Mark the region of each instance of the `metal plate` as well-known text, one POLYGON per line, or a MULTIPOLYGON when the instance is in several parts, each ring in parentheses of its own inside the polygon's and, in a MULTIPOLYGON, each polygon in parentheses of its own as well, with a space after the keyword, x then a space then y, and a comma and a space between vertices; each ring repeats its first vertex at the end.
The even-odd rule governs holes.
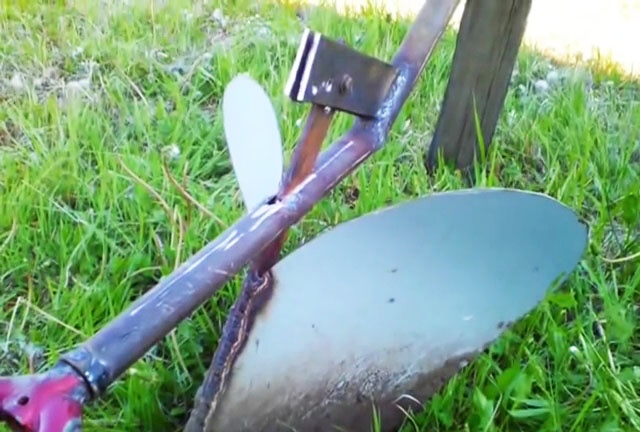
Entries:
POLYGON ((365 117, 375 117, 399 72, 395 67, 378 59, 361 53, 347 46, 331 40, 316 32, 305 29, 285 89, 285 94, 296 102, 308 102, 365 117))
POLYGON ((233 166, 246 207, 250 210, 277 192, 282 175, 284 162, 281 137, 276 114, 268 95, 258 83, 246 74, 241 74, 232 79, 225 89, 222 103, 224 130, 233 166))
POLYGON ((587 243, 587 229, 570 209, 555 200, 540 194, 501 189, 475 189, 436 194, 373 213, 343 224, 322 235, 290 254, 273 269, 277 282, 271 302, 257 318, 247 344, 232 371, 230 386, 206 431, 234 432, 329 431, 370 432, 373 399, 382 416, 382 431, 394 431, 404 417, 398 406, 415 406, 405 394, 423 402, 467 362, 543 299, 550 286, 575 268, 587 243))

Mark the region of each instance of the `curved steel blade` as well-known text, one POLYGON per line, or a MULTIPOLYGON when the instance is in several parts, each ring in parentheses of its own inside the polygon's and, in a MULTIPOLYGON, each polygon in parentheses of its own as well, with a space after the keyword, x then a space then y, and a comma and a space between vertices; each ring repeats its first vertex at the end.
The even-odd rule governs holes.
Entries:
POLYGON ((395 430, 404 417, 398 406, 411 407, 411 397, 423 402, 439 389, 458 370, 543 299, 551 285, 563 279, 578 264, 587 243, 587 229, 569 208, 542 194, 503 189, 474 189, 437 194, 408 202, 349 221, 320 236, 283 259, 274 268, 277 280, 271 300, 256 318, 245 348, 232 369, 229 386, 204 430, 232 432, 329 431, 370 432, 373 402, 380 413, 383 431, 395 430))
POLYGON ((277 192, 282 175, 284 162, 281 137, 276 114, 268 96, 262 87, 246 74, 241 74, 232 79, 225 89, 222 105, 224 130, 234 170, 246 207, 250 210, 267 198, 277 192))

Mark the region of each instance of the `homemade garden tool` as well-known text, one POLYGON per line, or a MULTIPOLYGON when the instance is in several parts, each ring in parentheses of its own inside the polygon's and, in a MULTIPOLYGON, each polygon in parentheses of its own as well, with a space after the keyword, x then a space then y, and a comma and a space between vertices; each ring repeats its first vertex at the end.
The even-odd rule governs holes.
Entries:
POLYGON ((238 79, 225 97, 225 125, 230 151, 248 213, 83 344, 64 354, 55 366, 40 374, 0 379, 0 414, 16 431, 65 432, 81 430, 82 405, 99 397, 132 364, 248 264, 242 292, 230 312, 210 368, 198 394, 186 431, 330 431, 335 430, 368 431, 373 407, 380 411, 384 431, 395 429, 411 396, 422 402, 521 315, 535 307, 554 280, 561 282, 577 263, 586 244, 586 228, 567 207, 543 195, 504 189, 469 190, 437 194, 405 203, 347 222, 324 234, 280 261, 280 248, 288 228, 302 218, 335 185, 384 144, 388 132, 452 14, 457 1, 427 0, 391 64, 370 58, 312 32, 305 32, 286 92, 293 100, 313 103, 306 127, 280 183, 275 182, 281 163, 268 101, 250 79, 238 79), (234 135, 233 102, 244 92, 261 99, 257 122, 263 121, 267 148, 257 150, 270 170, 264 178, 255 176, 238 148, 257 149, 264 142, 246 142, 252 135, 234 135), (354 126, 315 160, 333 112, 342 111, 357 115, 354 126), (343 93, 319 90, 330 79, 349 91, 343 93), (332 59, 331 54, 349 59, 329 67, 319 59, 332 59), (367 83, 369 70, 378 70, 379 77, 367 83))

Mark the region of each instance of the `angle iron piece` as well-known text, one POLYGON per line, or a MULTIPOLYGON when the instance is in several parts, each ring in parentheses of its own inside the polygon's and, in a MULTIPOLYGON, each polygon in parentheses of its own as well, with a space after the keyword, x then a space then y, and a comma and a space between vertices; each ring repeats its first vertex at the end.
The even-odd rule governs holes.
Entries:
POLYGON ((364 54, 345 45, 330 39, 317 32, 313 32, 307 28, 302 35, 298 50, 285 89, 285 95, 297 102, 308 102, 363 117, 375 117, 379 108, 389 91, 398 74, 398 69, 388 63, 364 54))

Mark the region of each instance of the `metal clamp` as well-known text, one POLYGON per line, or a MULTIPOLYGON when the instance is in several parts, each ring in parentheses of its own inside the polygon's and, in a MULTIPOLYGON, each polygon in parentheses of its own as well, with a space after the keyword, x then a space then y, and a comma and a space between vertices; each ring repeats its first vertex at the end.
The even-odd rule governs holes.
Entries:
POLYGON ((390 64, 365 54, 313 31, 305 28, 285 89, 285 94, 295 102, 306 102, 363 117, 375 117, 379 108, 389 91, 398 74, 398 69, 390 64))

